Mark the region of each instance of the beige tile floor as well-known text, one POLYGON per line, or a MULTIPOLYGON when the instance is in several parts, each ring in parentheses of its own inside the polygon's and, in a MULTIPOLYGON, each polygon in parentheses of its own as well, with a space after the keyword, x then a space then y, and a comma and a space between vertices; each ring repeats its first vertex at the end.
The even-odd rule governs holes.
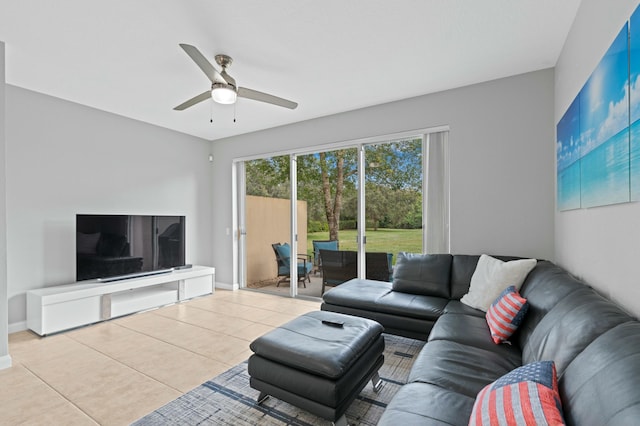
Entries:
POLYGON ((293 299, 251 291, 232 291, 217 290, 213 295, 42 338, 27 330, 9 335, 9 350, 14 366, 0 371, 0 425, 127 425, 249 357, 249 343, 255 338, 303 313, 319 309, 320 301, 293 299))

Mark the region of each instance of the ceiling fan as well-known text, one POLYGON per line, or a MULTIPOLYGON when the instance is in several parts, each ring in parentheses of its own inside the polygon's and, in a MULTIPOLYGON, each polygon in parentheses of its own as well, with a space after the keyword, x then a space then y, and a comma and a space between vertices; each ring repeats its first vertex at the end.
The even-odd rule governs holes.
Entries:
POLYGON ((291 109, 295 109, 299 104, 273 95, 242 87, 238 87, 235 80, 227 72, 226 68, 232 64, 232 58, 226 55, 220 54, 215 56, 216 63, 223 68, 219 73, 215 68, 196 47, 186 44, 180 44, 180 47, 184 50, 206 75, 211 82, 211 89, 208 90, 194 97, 175 107, 174 110, 183 110, 206 100, 211 97, 215 102, 223 104, 232 104, 236 102, 237 97, 251 99, 291 109))

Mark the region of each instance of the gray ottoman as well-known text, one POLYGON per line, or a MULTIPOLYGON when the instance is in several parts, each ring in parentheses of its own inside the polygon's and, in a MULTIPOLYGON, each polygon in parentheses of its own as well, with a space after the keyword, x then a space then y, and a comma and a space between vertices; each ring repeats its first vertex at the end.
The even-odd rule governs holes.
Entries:
POLYGON ((344 413, 371 378, 376 393, 380 387, 378 372, 384 361, 384 339, 382 335, 383 328, 377 321, 331 312, 317 311, 303 315, 253 341, 250 346, 254 354, 249 358, 248 365, 251 387, 260 391, 259 404, 270 395, 338 424, 347 424, 344 413))

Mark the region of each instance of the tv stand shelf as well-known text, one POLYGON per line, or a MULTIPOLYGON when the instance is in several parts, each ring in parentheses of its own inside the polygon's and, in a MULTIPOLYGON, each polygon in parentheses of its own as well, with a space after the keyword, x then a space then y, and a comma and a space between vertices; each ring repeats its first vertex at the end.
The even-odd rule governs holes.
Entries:
POLYGON ((73 328, 98 322, 152 308, 174 303, 214 292, 215 286, 215 268, 203 266, 193 266, 192 268, 171 271, 166 273, 125 279, 109 282, 101 282, 91 280, 27 291, 27 327, 42 336, 73 328))

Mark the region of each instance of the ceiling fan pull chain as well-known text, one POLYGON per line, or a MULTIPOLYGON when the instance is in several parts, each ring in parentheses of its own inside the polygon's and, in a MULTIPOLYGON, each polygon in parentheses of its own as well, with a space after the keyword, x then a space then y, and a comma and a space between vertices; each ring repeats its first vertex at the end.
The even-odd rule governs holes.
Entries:
POLYGON ((213 100, 211 100, 210 105, 210 123, 213 123, 213 100))
POLYGON ((234 115, 233 122, 236 123, 236 109, 237 103, 238 102, 234 103, 234 115))

